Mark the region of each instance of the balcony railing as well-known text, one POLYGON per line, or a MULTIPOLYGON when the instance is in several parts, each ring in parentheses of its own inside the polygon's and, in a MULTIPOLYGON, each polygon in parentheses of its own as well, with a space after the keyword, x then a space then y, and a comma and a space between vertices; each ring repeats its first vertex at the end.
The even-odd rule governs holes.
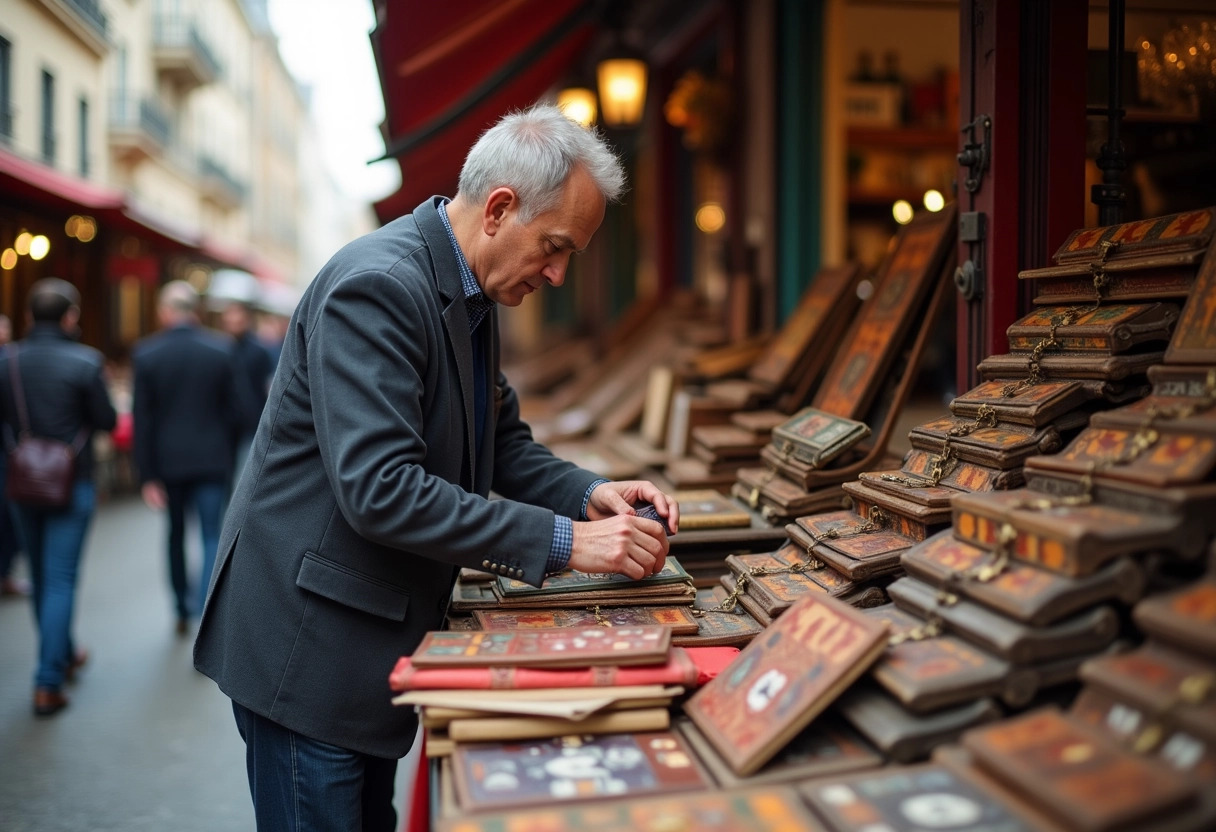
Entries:
POLYGON ((244 202, 248 190, 247 185, 232 175, 224 164, 204 153, 199 155, 198 166, 204 192, 215 201, 228 207, 235 207, 244 202))
POLYGON ((170 145, 172 137, 172 126, 158 101, 150 96, 133 96, 120 92, 111 99, 110 121, 112 145, 121 148, 123 152, 150 155, 161 153, 170 145))
POLYGON ((90 24, 103 39, 106 37, 108 24, 106 16, 101 10, 97 0, 67 0, 67 4, 73 8, 82 18, 90 24))
POLYGON ((161 70, 177 75, 191 86, 198 86, 218 79, 222 72, 222 67, 217 57, 199 31, 194 21, 179 13, 158 12, 154 18, 154 56, 161 70))

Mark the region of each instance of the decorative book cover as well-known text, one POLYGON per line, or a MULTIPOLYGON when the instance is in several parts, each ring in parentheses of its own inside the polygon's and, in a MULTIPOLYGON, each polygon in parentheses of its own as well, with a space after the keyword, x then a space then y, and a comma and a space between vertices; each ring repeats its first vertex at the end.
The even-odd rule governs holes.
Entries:
POLYGON ((626 591, 691 582, 691 578, 675 558, 669 556, 666 560, 663 569, 655 574, 639 580, 634 580, 618 573, 585 573, 570 569, 546 578, 543 585, 538 588, 524 582, 498 575, 497 591, 502 598, 534 597, 562 593, 601 591, 626 591))
POLYGON ((696 607, 705 612, 695 619, 699 624, 699 630, 693 635, 673 636, 673 644, 677 646, 694 646, 727 645, 742 647, 763 631, 763 627, 749 614, 737 606, 731 611, 713 611, 729 596, 724 587, 706 587, 697 591, 696 607))
POLYGON ((771 760, 756 773, 746 777, 738 777, 701 731, 687 717, 677 720, 675 728, 682 733, 721 788, 726 789, 783 783, 793 783, 807 779, 878 767, 883 764, 882 756, 840 718, 825 715, 797 735, 771 760))
POLYGON ((1209 246, 1208 253, 1201 264, 1194 286, 1186 303, 1166 353, 1166 363, 1211 365, 1216 363, 1216 257, 1209 246))
POLYGON ((1059 450, 1063 445, 1058 426, 1052 424, 1037 428, 1018 425, 998 423, 976 428, 973 421, 953 416, 947 416, 913 427, 908 436, 911 448, 940 455, 948 442, 957 459, 1003 469, 1014 468, 1021 465, 1027 457, 1037 454, 1051 454, 1059 450))
POLYGON ((1083 310, 1079 307, 1038 307, 1007 329, 1010 351, 1029 352, 1045 341, 1049 342, 1048 350, 1063 352, 1093 352, 1109 354, 1122 353, 1140 344, 1158 341, 1167 342, 1178 316, 1178 305, 1159 302, 1146 304, 1111 304, 1083 310))
MULTIPOLYGON (((909 471, 906 459, 904 468, 896 470, 863 472, 859 474, 859 481, 872 489, 892 494, 908 502, 913 502, 923 507, 948 510, 952 498, 961 488, 939 484, 945 480, 944 475, 937 485, 931 485, 927 466, 922 466, 921 471, 909 471)), ((913 452, 919 457, 927 456, 924 452, 913 452)))
POLYGON ((1216 466, 1216 435, 1208 436, 1171 431, 1164 427, 1152 430, 1158 439, 1145 451, 1140 451, 1143 431, 1089 426, 1060 453, 1049 457, 1033 457, 1026 462, 1030 470, 1057 471, 1081 475, 1097 472, 1101 476, 1159 487, 1165 487, 1205 481, 1216 466))
MULTIPOLYGON (((1123 382, 1141 379, 1150 367, 1160 364, 1165 356, 1162 350, 1151 352, 1140 352, 1110 356, 1098 353, 1063 353, 1047 352, 1040 357, 1037 363, 1040 379, 1093 380, 1108 382, 1123 382)), ((1026 379, 1031 375, 1031 358, 1026 352, 987 356, 977 366, 981 379, 1026 379)))
POLYGON ((779 452, 816 467, 826 464, 870 434, 870 429, 865 423, 837 416, 811 407, 802 409, 787 421, 773 429, 771 443, 779 452))
POLYGON ((670 628, 673 636, 694 634, 698 632, 698 620, 693 617, 686 606, 635 606, 631 607, 614 607, 602 609, 499 609, 473 610, 473 617, 481 630, 493 631, 543 628, 600 626, 616 628, 660 625, 670 628))
POLYGON ((669 730, 649 733, 594 735, 577 734, 513 743, 457 744, 451 756, 458 798, 465 811, 479 812, 531 805, 542 805, 610 797, 630 799, 669 792, 706 789, 712 786, 681 734, 669 730))
POLYGON ((790 786, 771 786, 731 792, 707 791, 638 799, 588 803, 548 808, 523 809, 502 813, 490 813, 440 821, 436 832, 673 832, 677 830, 706 832, 828 832, 803 805, 797 793, 790 786))
POLYGON ((477 667, 502 666, 586 667, 596 665, 628 665, 661 664, 667 660, 671 644, 671 629, 657 625, 609 628, 589 626, 546 629, 523 629, 512 631, 432 631, 427 633, 412 655, 412 665, 420 668, 473 666, 477 667))
POLYGON ((992 410, 999 421, 1042 428, 1065 413, 1079 407, 1093 398, 1095 394, 1079 381, 1045 381, 1022 388, 1010 397, 1004 394, 1011 380, 991 380, 983 382, 951 401, 950 409, 954 415, 975 420, 983 408, 992 410))
POLYGON ((904 569, 912 576, 934 587, 962 595, 1013 619, 1035 627, 1045 626, 1097 604, 1117 599, 1130 605, 1142 595, 1145 582, 1143 570, 1128 558, 1121 558, 1103 567, 1092 575, 1082 578, 1071 578, 1030 564, 1011 561, 995 566, 992 553, 956 538, 952 530, 945 530, 904 552, 900 559, 904 569))
POLYGON ((953 502, 955 536, 987 550, 998 546, 998 533, 1007 525, 1017 534, 1009 545, 1009 554, 1019 561, 1033 563, 1055 572, 1074 577, 1092 575, 1108 562, 1121 556, 1178 544, 1184 525, 1181 518, 1164 515, 1138 513, 1095 503, 1073 506, 1059 505, 1046 495, 1026 489, 959 495, 953 502))
POLYGON ((807 553, 793 543, 786 543, 775 552, 756 554, 734 554, 727 556, 725 563, 735 576, 747 574, 746 592, 757 600, 771 617, 779 615, 808 593, 823 593, 834 596, 841 596, 856 588, 856 584, 843 575, 823 565, 797 572, 786 571, 792 566, 805 563, 807 553))
MULTIPOLYGON (((945 472, 938 482, 940 486, 954 491, 979 492, 1015 489, 1025 484, 1024 472, 1021 466, 1003 470, 998 464, 959 461, 945 464, 945 472)), ((940 454, 913 449, 907 453, 900 471, 902 475, 910 475, 916 481, 930 480, 940 460, 940 454)), ((891 490, 900 488, 899 482, 885 486, 891 490)), ((915 487, 908 487, 907 491, 931 490, 915 487)), ((953 492, 948 497, 953 498, 953 492)))
POLYGON ((886 645, 887 625, 872 620, 840 601, 819 594, 803 598, 746 647, 726 671, 697 691, 685 704, 685 711, 740 775, 755 773, 876 660, 886 645))
POLYGON ((854 509, 861 517, 871 517, 877 510, 884 518, 884 527, 918 541, 950 524, 952 514, 949 506, 926 506, 885 490, 874 488, 864 481, 856 480, 843 483, 843 490, 852 498, 854 509))
POLYGON ((1174 591, 1152 595, 1139 602, 1133 610, 1135 623, 1147 634, 1187 650, 1197 655, 1212 657, 1216 656, 1216 577, 1210 575, 1174 591))
POLYGON ((1130 827, 1191 803, 1196 795, 1195 783, 1180 777, 1161 765, 1123 749, 1105 735, 1049 706, 988 726, 974 729, 963 735, 963 746, 973 753, 980 766, 998 780, 1042 806, 1076 828, 1095 832, 1130 827))
POLYGON ((407 655, 400 658, 389 676, 390 689, 394 691, 449 689, 517 689, 606 687, 662 684, 695 687, 714 677, 734 660, 739 651, 730 647, 672 647, 667 663, 660 665, 625 666, 600 666, 585 668, 488 667, 415 668, 407 655))
POLYGON ((880 831, 946 829, 964 832, 1041 832, 1036 826, 1025 819, 1000 796, 976 782, 938 764, 928 764, 821 779, 800 788, 800 792, 835 832, 876 832, 880 831))
POLYGON ((498 598, 494 591, 493 581, 484 581, 468 582, 458 578, 453 587, 449 610, 460 612, 465 612, 497 606, 498 598))
MULTIPOLYGON (((1205 403, 1216 391, 1216 367, 1207 372, 1199 385, 1182 379, 1157 384, 1158 389, 1168 387, 1169 393, 1158 392, 1113 410, 1095 412, 1090 421, 1091 426, 1135 430, 1150 425, 1160 432, 1191 434, 1207 437, 1216 436, 1216 411, 1205 403)), ((1163 365, 1155 369, 1166 370, 1163 365)))
POLYGON ((673 495, 679 505, 680 511, 679 525, 681 531, 690 531, 715 528, 737 528, 750 526, 752 518, 749 512, 733 500, 719 492, 711 489, 677 490, 673 495))
POLYGON ((954 742, 967 729, 999 719, 1004 715, 1001 707, 991 698, 973 698, 962 704, 919 715, 904 707, 893 697, 870 680, 862 680, 850 688, 837 702, 834 709, 891 760, 897 763, 906 764, 926 759, 940 744, 954 742))
POLYGON ((1050 625, 1039 627, 1029 627, 967 600, 948 603, 936 589, 910 576, 904 576, 887 587, 887 593, 899 607, 925 618, 934 617, 941 621, 946 629, 1012 663, 1020 665, 1097 652, 1111 643, 1118 634, 1118 618, 1111 606, 1097 606, 1050 625))
POLYGON ((956 210, 952 204, 941 212, 916 219, 899 230, 871 297, 862 305, 818 388, 812 405, 821 411, 850 418, 864 417, 897 355, 902 350, 909 329, 925 322, 917 320, 926 297, 941 273, 943 260, 952 244, 957 220, 956 210))
MULTIPOLYGON (((1078 262, 1086 264, 1104 256, 1106 263, 1153 254, 1161 254, 1202 250, 1209 247, 1216 224, 1216 208, 1201 209, 1108 226, 1080 229, 1070 234, 1052 258, 1059 264, 1078 262)), ((1035 277, 1032 272, 1018 275, 1022 277, 1035 277)))

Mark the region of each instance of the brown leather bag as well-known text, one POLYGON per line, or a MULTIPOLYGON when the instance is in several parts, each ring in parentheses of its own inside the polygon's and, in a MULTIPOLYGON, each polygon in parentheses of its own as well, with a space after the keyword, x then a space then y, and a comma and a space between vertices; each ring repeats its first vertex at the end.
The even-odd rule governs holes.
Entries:
POLYGON ((62 507, 71 503, 76 467, 76 457, 86 437, 86 431, 83 427, 72 443, 32 435, 18 365, 17 349, 10 350, 10 374, 20 430, 16 443, 8 452, 6 487, 6 498, 20 504, 44 507, 62 507))

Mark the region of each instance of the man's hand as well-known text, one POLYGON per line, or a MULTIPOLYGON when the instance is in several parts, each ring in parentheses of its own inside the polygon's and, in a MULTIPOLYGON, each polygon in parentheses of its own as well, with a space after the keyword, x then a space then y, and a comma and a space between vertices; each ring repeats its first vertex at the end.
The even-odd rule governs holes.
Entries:
POLYGON ((164 485, 157 481, 150 481, 141 486, 141 495, 146 505, 155 510, 163 510, 167 505, 167 497, 164 485))
POLYGON ((651 502, 674 534, 678 529, 678 503, 651 483, 643 481, 605 482, 592 492, 586 512, 591 521, 573 523, 574 539, 569 566, 583 572, 606 572, 617 573, 638 580, 660 571, 664 566, 669 544, 662 524, 654 520, 637 517, 632 504, 651 502))

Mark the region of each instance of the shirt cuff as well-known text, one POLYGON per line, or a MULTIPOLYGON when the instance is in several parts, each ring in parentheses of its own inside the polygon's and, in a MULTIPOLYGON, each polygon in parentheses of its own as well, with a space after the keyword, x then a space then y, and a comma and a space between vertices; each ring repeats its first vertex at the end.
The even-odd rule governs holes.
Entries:
POLYGON ((587 509, 592 492, 600 485, 610 482, 607 478, 600 478, 591 483, 585 493, 580 514, 580 519, 587 520, 587 509))
POLYGON ((562 571, 567 567, 572 550, 573 540, 573 522, 570 518, 560 515, 555 515, 553 540, 545 569, 546 574, 552 574, 562 571))

